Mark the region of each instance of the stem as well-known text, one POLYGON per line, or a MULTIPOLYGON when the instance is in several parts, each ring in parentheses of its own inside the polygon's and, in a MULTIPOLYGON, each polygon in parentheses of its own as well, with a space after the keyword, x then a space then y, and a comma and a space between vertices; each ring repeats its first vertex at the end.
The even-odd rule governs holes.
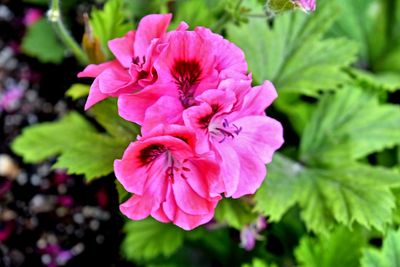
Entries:
POLYGON ((52 23, 55 29, 58 36, 67 48, 69 48, 76 58, 82 65, 86 65, 89 63, 89 59, 78 43, 74 39, 68 31, 63 22, 61 16, 60 7, 60 0, 51 0, 50 8, 47 13, 48 20, 52 23))
MULTIPOLYGON (((222 16, 212 28, 215 32, 220 32, 222 29, 225 23, 226 23, 233 17, 230 14, 226 13, 225 12, 222 16)), ((238 12, 243 1, 244 0, 238 0, 234 9, 235 14, 237 12, 238 12)))

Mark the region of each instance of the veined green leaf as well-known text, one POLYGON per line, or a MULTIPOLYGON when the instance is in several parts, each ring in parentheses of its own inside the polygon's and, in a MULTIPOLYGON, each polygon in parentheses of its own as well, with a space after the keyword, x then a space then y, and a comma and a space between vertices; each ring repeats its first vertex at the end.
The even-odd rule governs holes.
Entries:
POLYGON ((400 230, 395 231, 390 229, 384 239, 382 249, 378 250, 374 248, 369 248, 363 251, 363 256, 361 262, 361 267, 400 267, 400 230))
POLYGON ((121 245, 122 253, 127 259, 135 261, 140 261, 153 259, 160 256, 164 256, 166 257, 171 255, 182 245, 184 237, 184 231, 176 226, 169 224, 161 223, 152 219, 147 219, 139 221, 130 221, 125 224, 124 229, 126 236, 121 245))
POLYGON ((228 37, 244 50, 251 71, 258 82, 265 80, 272 80, 280 92, 293 92, 316 96, 320 90, 332 90, 349 78, 341 69, 355 60, 357 48, 354 42, 343 39, 335 39, 321 40, 323 34, 330 26, 335 18, 335 9, 331 6, 321 5, 316 13, 311 16, 299 12, 277 16, 274 21, 273 27, 268 26, 267 20, 251 18, 248 24, 228 27, 228 37))
POLYGON ((299 263, 299 266, 310 267, 339 267, 337 266, 355 267, 359 267, 359 259, 361 255, 361 249, 366 243, 366 239, 360 231, 351 231, 345 228, 339 228, 328 235, 321 236, 317 239, 308 236, 301 239, 300 244, 295 251, 296 258, 299 263))
POLYGON ((255 196, 256 208, 273 221, 279 221, 289 208, 295 204, 299 205, 301 209, 300 214, 308 230, 319 233, 325 233, 338 224, 352 227, 355 222, 369 228, 373 227, 383 232, 384 227, 392 222, 393 209, 395 208, 395 200, 391 188, 400 187, 400 172, 380 167, 374 167, 363 164, 357 164, 338 166, 334 169, 327 169, 307 168, 280 155, 269 165, 268 176, 255 196))
POLYGON ((108 58, 112 58, 112 55, 108 48, 107 44, 109 40, 119 37, 121 37, 134 27, 132 24, 125 21, 124 4, 122 0, 108 0, 102 10, 95 9, 91 11, 90 18, 90 24, 93 29, 93 32, 96 37, 98 37, 102 45, 103 52, 107 54, 108 58))
POLYGON ((65 52, 64 46, 58 41, 57 37, 52 28, 49 22, 44 18, 29 26, 27 31, 22 41, 22 51, 26 54, 39 60, 44 63, 59 63, 63 60, 65 52))
POLYGON ((125 139, 129 141, 134 141, 137 135, 140 131, 139 126, 131 122, 129 122, 121 118, 118 114, 116 99, 107 99, 97 104, 88 111, 96 120, 100 125, 106 129, 109 134, 117 138, 121 139, 125 139))
POLYGON ((121 157, 128 144, 128 141, 113 138, 102 134, 94 133, 83 133, 85 132, 79 134, 79 138, 69 148, 64 150, 53 167, 58 168, 65 168, 69 174, 81 174, 85 176, 88 181, 107 175, 113 171, 113 164, 114 160, 121 157))
POLYGON ((222 199, 219 203, 215 211, 215 219, 220 222, 224 223, 239 230, 243 228, 247 224, 251 223, 257 218, 257 214, 253 212, 251 206, 242 200, 238 199, 222 199))
POLYGON ((320 102, 317 109, 313 115, 302 136, 300 147, 300 157, 302 161, 314 166, 342 164, 354 160, 359 159, 377 151, 394 146, 400 143, 400 109, 398 106, 389 104, 380 104, 376 96, 355 87, 347 87, 333 95, 327 95, 320 102))
POLYGON ((24 161, 30 163, 37 163, 42 161, 49 157, 54 156, 71 147, 79 140, 82 133, 95 133, 95 130, 82 116, 75 112, 71 112, 59 121, 38 124, 24 129, 21 135, 14 140, 12 144, 12 148, 15 153, 23 157, 24 161))

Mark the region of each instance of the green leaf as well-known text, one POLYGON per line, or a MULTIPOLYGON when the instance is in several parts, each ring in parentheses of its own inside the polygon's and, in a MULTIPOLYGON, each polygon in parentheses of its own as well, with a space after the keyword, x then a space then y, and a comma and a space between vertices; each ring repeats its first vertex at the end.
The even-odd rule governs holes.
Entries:
POLYGON ((74 100, 87 96, 89 93, 90 87, 89 85, 81 84, 80 84, 76 83, 78 84, 74 84, 66 91, 65 95, 73 99, 74 100))
POLYGON ((125 22, 124 5, 123 0, 108 0, 102 10, 93 9, 90 15, 90 24, 93 29, 94 34, 100 41, 102 45, 103 52, 107 54, 109 59, 113 57, 109 49, 107 44, 109 40, 125 35, 127 32, 133 28, 133 24, 125 22))
POLYGON ((238 199, 222 199, 219 203, 215 211, 215 219, 220 222, 226 223, 230 226, 240 230, 246 225, 252 222, 256 219, 258 215, 252 212, 252 210, 250 206, 242 200, 238 199))
POLYGON ((315 166, 341 164, 364 157, 374 152, 380 151, 386 148, 394 147, 395 145, 400 143, 400 107, 396 105, 386 104, 380 104, 376 96, 370 93, 361 90, 355 87, 347 87, 333 95, 326 95, 320 102, 317 109, 313 115, 302 136, 300 147, 300 157, 302 161, 315 166))
POLYGON ((50 157, 59 155, 58 159, 53 167, 60 168, 66 168, 69 174, 83 174, 88 181, 101 176, 107 175, 113 171, 113 164, 114 160, 121 157, 130 140, 124 139, 119 139, 103 134, 98 133, 82 116, 75 112, 71 112, 62 119, 56 122, 38 124, 34 126, 24 129, 22 134, 13 141, 12 148, 15 153, 23 157, 25 162, 36 163, 46 159, 50 157))
POLYGON ((167 224, 161 223, 152 219, 146 219, 139 221, 130 221, 125 224, 124 229, 126 236, 122 243, 121 247, 123 255, 128 259, 134 261, 144 261, 153 259, 160 256, 167 257, 171 255, 182 245, 184 237, 184 231, 181 229, 171 224, 167 224))
POLYGON ((26 54, 39 60, 44 63, 59 63, 63 60, 65 53, 64 47, 58 40, 50 24, 47 20, 43 18, 29 27, 22 41, 22 51, 26 54))
POLYGON ((64 150, 53 167, 58 168, 63 168, 67 169, 68 174, 81 174, 85 176, 88 181, 101 177, 113 172, 113 164, 114 160, 121 157, 124 151, 127 146, 127 142, 124 140, 115 139, 108 136, 96 133, 80 133, 78 138, 72 146, 64 150))
POLYGON ((321 40, 323 34, 330 26, 335 18, 335 9, 325 5, 321 5, 317 12, 310 17, 300 12, 284 14, 275 18, 273 27, 268 26, 267 21, 262 19, 250 18, 248 24, 228 27, 228 37, 244 50, 251 71, 258 82, 265 80, 272 80, 280 92, 295 92, 317 97, 319 90, 331 90, 348 80, 348 76, 341 69, 355 60, 357 50, 356 43, 343 39, 333 39, 321 40))
POLYGON ((295 204, 299 205, 301 209, 300 214, 308 230, 319 233, 325 233, 334 227, 337 223, 350 227, 357 223, 369 228, 373 227, 381 231, 392 222, 393 210, 395 206, 395 200, 391 188, 400 187, 400 172, 380 167, 373 167, 362 164, 353 164, 349 166, 338 166, 334 169, 327 169, 307 168, 282 156, 277 156, 269 166, 268 175, 262 186, 256 195, 256 209, 262 212, 273 221, 277 221, 295 204))
POLYGON ((269 217, 269 221, 274 222, 279 221, 286 212, 298 201, 298 197, 301 192, 302 188, 298 181, 300 172, 303 172, 304 167, 298 163, 278 154, 275 154, 272 162, 268 166, 268 174, 265 181, 255 195, 256 209, 269 217))
POLYGON ((213 12, 214 8, 208 6, 204 0, 186 0, 182 1, 177 1, 177 9, 174 15, 174 22, 171 28, 175 28, 181 21, 185 21, 187 23, 193 28, 197 26, 212 27, 216 22, 213 12))
POLYGON ((395 231, 390 229, 384 239, 382 249, 378 250, 374 248, 369 248, 364 250, 362 259, 361 260, 361 267, 400 267, 400 230, 395 231))
POLYGON ((109 134, 117 138, 124 139, 130 141, 134 141, 137 135, 140 131, 139 126, 131 122, 125 120, 121 118, 118 114, 116 99, 108 99, 99 103, 93 107, 88 111, 96 120, 96 121, 106 129, 109 134))
POLYGON ((383 91, 393 92, 400 89, 400 74, 394 72, 390 72, 372 73, 360 69, 350 68, 348 71, 354 78, 360 82, 360 86, 364 88, 371 88, 379 90, 385 90, 383 91))
POLYGON ((129 198, 131 194, 125 190, 125 189, 120 182, 116 179, 115 181, 116 191, 117 189, 119 203, 123 203, 124 202, 129 198))
POLYGON ((358 231, 351 231, 345 228, 339 228, 328 235, 322 235, 318 240, 307 236, 301 239, 300 244, 295 251, 296 258, 299 263, 299 266, 310 267, 336 267, 340 266, 351 267, 359 267, 359 259, 361 255, 361 250, 366 242, 366 238, 358 231))
POLYGON ((12 144, 12 148, 15 153, 23 157, 24 161, 30 163, 38 163, 52 156, 58 155, 63 151, 73 146, 77 140, 80 140, 82 133, 95 133, 95 130, 82 116, 75 112, 71 112, 57 122, 43 123, 32 126, 24 129, 21 135, 14 140, 12 144))
POLYGON ((252 261, 252 263, 248 263, 242 264, 242 267, 277 267, 277 265, 275 264, 269 264, 264 261, 263 260, 258 258, 254 258, 252 261))

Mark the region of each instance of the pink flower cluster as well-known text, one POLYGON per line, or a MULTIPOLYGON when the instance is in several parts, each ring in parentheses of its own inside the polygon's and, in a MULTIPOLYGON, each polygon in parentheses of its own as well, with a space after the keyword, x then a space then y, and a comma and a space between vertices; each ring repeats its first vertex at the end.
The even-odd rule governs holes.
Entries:
POLYGON ((119 115, 127 120, 141 125, 141 137, 129 145, 121 160, 115 160, 114 167, 116 177, 132 197, 120 206, 122 213, 135 221, 151 216, 162 222, 172 222, 187 231, 211 220, 222 193, 227 197, 237 198, 256 192, 266 175, 265 164, 271 162, 273 154, 283 143, 283 131, 280 123, 265 115, 265 110, 278 95, 273 86, 268 80, 259 86, 251 87, 251 80, 243 52, 238 47, 206 28, 198 27, 193 31, 188 31, 188 25, 183 22, 174 30, 167 32, 171 18, 170 14, 145 16, 140 22, 137 30, 130 31, 123 37, 109 41, 109 47, 117 59, 98 65, 89 65, 78 77, 94 77, 85 109, 108 97, 117 97, 119 115))

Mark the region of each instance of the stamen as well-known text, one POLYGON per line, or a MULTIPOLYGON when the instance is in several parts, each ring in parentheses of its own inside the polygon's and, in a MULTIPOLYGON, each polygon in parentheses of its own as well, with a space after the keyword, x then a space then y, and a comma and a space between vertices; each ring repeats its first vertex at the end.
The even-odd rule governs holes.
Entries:
POLYGON ((179 60, 175 62, 175 63, 171 71, 171 73, 178 87, 180 101, 185 108, 192 106, 194 103, 194 94, 195 92, 193 86, 199 81, 201 76, 202 70, 199 63, 195 60, 179 60))
POLYGON ((160 144, 152 144, 147 147, 141 150, 139 155, 139 159, 143 165, 146 165, 150 163, 156 159, 159 156, 166 151, 166 149, 164 145, 160 144))

